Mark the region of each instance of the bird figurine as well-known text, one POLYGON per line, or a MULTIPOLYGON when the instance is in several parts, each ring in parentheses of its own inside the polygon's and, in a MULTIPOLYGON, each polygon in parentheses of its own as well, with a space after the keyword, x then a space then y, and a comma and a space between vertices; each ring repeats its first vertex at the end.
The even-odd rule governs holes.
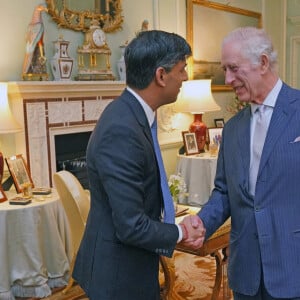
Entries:
POLYGON ((46 58, 44 52, 44 46, 43 42, 44 28, 41 13, 48 10, 45 4, 40 4, 35 7, 32 17, 31 21, 28 26, 26 36, 26 49, 22 72, 23 72, 23 77, 27 74, 39 74, 46 73, 46 58))
POLYGON ((149 23, 149 22, 146 18, 142 23, 141 27, 141 31, 148 31, 149 23))
POLYGON ((149 22, 146 18, 145 21, 144 19, 141 25, 141 29, 135 33, 136 35, 136 36, 141 32, 150 30, 149 29, 149 22))

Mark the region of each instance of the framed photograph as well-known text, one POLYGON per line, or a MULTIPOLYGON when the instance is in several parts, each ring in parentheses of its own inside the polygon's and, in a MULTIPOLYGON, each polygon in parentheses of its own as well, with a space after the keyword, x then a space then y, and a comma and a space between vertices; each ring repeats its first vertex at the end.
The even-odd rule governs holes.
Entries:
POLYGON ((0 203, 6 201, 7 199, 7 198, 1 185, 0 183, 0 203))
POLYGON ((21 185, 26 184, 30 183, 32 188, 34 187, 34 186, 29 170, 25 161, 21 153, 17 155, 5 159, 10 173, 12 177, 17 193, 21 193, 23 189, 21 185))
POLYGON ((195 133, 192 133, 188 131, 183 131, 182 133, 184 145, 186 155, 191 155, 199 153, 199 151, 198 147, 195 133))
POLYGON ((215 127, 217 128, 208 128, 208 135, 209 143, 211 144, 215 144, 219 146, 222 140, 222 132, 223 128, 219 128, 215 127))
POLYGON ((223 118, 218 118, 220 119, 214 119, 215 125, 215 127, 220 128, 222 127, 223 128, 225 123, 223 118))

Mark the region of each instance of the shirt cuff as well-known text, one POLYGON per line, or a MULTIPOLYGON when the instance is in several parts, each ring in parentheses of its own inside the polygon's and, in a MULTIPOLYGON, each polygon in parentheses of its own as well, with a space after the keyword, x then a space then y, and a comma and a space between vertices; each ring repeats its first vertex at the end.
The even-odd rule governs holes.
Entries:
POLYGON ((178 229, 179 235, 177 242, 178 243, 180 243, 182 241, 183 235, 182 229, 180 225, 176 224, 174 225, 176 225, 178 229))

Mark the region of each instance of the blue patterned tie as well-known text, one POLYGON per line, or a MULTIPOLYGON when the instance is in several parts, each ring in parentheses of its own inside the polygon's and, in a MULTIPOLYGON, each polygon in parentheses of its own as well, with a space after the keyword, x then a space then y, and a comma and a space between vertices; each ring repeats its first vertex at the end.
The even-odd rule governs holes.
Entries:
POLYGON ((170 192, 166 175, 163 162, 159 145, 157 135, 157 122, 156 117, 151 127, 151 132, 153 140, 155 152, 159 168, 161 185, 164 203, 164 222, 167 223, 174 223, 175 221, 175 212, 173 200, 170 192))

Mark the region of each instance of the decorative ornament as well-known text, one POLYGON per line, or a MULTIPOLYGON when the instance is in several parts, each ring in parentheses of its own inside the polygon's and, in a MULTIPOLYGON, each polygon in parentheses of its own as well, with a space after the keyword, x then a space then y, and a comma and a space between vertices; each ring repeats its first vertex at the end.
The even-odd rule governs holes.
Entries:
POLYGON ((117 63, 117 66, 119 75, 119 79, 122 81, 126 81, 126 68, 125 64, 124 55, 127 44, 127 42, 125 42, 125 44, 120 46, 119 48, 121 49, 121 56, 117 63))
POLYGON ((114 80, 115 78, 112 72, 110 62, 111 51, 107 44, 105 32, 103 30, 100 26, 98 20, 93 20, 89 29, 85 34, 85 39, 83 44, 77 48, 78 60, 78 75, 74 78, 77 80, 114 80))
POLYGON ((46 63, 47 60, 45 55, 43 38, 44 34, 44 28, 43 21, 41 16, 42 12, 47 11, 45 4, 41 4, 36 6, 33 13, 31 21, 28 26, 26 36, 26 50, 24 59, 23 63, 22 74, 22 80, 32 80, 37 81, 48 80, 48 76, 47 72, 46 63))
POLYGON ((70 42, 65 40, 60 36, 57 41, 54 41, 55 53, 53 57, 50 62, 52 72, 54 79, 55 80, 59 81, 60 80, 71 80, 71 75, 73 67, 73 60, 68 54, 68 47, 70 42))

